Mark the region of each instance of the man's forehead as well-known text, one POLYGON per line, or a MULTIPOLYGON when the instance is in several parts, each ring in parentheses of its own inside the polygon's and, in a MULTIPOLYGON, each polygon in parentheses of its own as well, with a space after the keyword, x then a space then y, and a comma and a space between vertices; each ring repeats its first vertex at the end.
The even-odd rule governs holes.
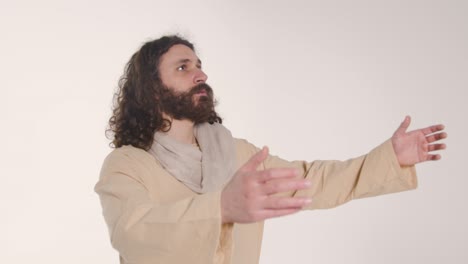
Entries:
POLYGON ((178 44, 173 46, 162 56, 161 60, 161 64, 173 64, 190 62, 201 63, 200 59, 198 57, 194 51, 190 48, 186 46, 181 44, 178 44))

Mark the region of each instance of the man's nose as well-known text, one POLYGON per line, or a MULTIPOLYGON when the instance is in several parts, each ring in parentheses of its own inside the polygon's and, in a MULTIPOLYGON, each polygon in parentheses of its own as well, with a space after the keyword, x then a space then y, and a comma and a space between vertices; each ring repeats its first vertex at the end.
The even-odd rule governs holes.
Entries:
POLYGON ((207 81, 208 76, 200 69, 201 70, 198 70, 196 74, 194 76, 194 82, 195 84, 204 83, 207 81))

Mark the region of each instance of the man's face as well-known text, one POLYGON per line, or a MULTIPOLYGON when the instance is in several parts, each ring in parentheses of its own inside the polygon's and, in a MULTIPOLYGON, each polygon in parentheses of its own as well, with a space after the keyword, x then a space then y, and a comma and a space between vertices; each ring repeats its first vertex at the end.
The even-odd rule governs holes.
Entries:
POLYGON ((213 95, 211 87, 206 84, 207 76, 201 69, 201 62, 194 52, 188 47, 184 45, 173 45, 161 58, 159 68, 159 73, 162 83, 166 90, 160 99, 164 112, 175 119, 188 119, 196 123, 207 122, 209 118, 213 116, 214 112, 214 104, 213 95))
POLYGON ((173 89, 175 93, 188 92, 193 87, 201 83, 205 83, 207 79, 207 75, 201 70, 201 62, 192 49, 184 45, 179 44, 173 46, 164 54, 162 56, 160 60, 159 69, 160 79, 165 86, 173 89))

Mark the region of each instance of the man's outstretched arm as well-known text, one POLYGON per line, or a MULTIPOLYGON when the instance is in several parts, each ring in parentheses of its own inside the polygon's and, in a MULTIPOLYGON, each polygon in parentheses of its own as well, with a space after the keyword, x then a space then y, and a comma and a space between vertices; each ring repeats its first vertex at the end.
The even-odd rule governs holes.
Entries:
MULTIPOLYGON (((329 208, 337 206, 353 199, 362 198, 413 189, 417 187, 417 180, 414 165, 421 162, 440 159, 439 155, 431 153, 433 151, 445 149, 445 145, 438 141, 447 137, 442 124, 412 131, 406 132, 411 119, 407 116, 403 122, 390 139, 374 149, 366 155, 344 161, 317 161, 311 162, 297 161, 289 162, 274 156, 263 157, 264 149, 255 155, 263 159, 258 167, 259 171, 252 170, 248 174, 254 177, 246 179, 246 188, 234 188, 235 176, 231 182, 226 188, 232 193, 237 193, 237 197, 244 197, 243 201, 234 199, 224 203, 231 207, 242 208, 238 205, 243 202, 243 208, 247 208, 268 211, 270 215, 251 219, 253 221, 294 213, 300 210, 300 200, 304 201, 301 208, 310 209, 329 208), (263 181, 252 180, 266 171, 270 174, 277 174, 290 168, 289 176, 279 177, 272 177, 263 181), (276 202, 261 207, 258 201, 267 201, 267 200, 276 202), (291 176, 294 170, 300 173, 296 176, 291 176), (295 200, 287 200, 291 197, 296 198, 295 200), (309 188, 306 181, 311 183, 309 188), (261 191, 266 189, 270 191, 261 191), (310 203, 306 202, 311 199, 310 203)), ((246 141, 238 141, 241 156, 253 156, 258 149, 246 141)))

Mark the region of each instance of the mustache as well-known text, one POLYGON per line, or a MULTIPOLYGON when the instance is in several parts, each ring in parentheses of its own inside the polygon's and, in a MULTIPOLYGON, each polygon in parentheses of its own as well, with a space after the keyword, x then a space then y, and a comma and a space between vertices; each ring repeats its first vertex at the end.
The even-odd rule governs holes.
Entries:
POLYGON ((213 96, 213 90, 210 85, 209 85, 205 83, 200 83, 183 92, 177 91, 176 92, 174 88, 170 88, 167 86, 163 86, 160 92, 161 94, 161 98, 162 100, 173 97, 174 98, 179 98, 177 99, 182 100, 185 98, 191 98, 195 95, 203 91, 205 91, 208 97, 212 98, 213 96))
POLYGON ((200 92, 204 91, 209 94, 211 94, 213 93, 213 89, 208 84, 204 83, 200 83, 191 88, 189 93, 192 94, 196 94, 200 92))
POLYGON ((200 92, 204 91, 208 94, 211 95, 213 92, 212 88, 207 84, 205 83, 201 83, 191 88, 191 90, 189 92, 191 95, 196 94, 200 92))

